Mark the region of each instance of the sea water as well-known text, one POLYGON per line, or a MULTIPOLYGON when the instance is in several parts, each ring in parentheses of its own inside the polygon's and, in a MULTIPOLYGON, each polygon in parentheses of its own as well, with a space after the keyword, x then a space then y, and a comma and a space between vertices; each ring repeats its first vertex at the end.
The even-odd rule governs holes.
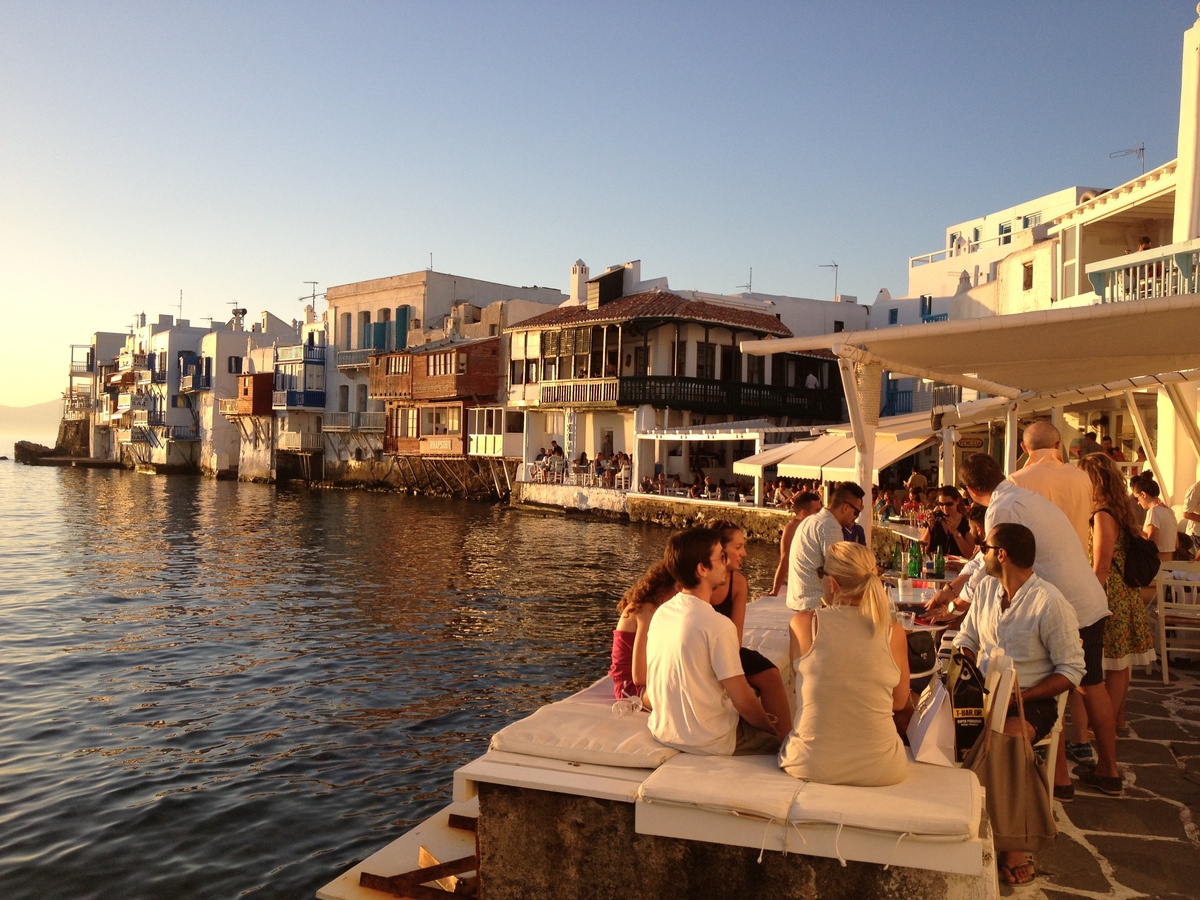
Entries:
MULTIPOLYGON (((28 467, 0 461, 0 898, 310 898, 317 888, 449 802, 452 771, 484 750, 494 730, 606 674, 616 598, 661 554, 667 531, 572 516, 519 514, 494 505, 367 492, 306 490, 119 471, 28 467)), ((777 550, 752 544, 746 564, 752 592, 769 587, 777 550)))

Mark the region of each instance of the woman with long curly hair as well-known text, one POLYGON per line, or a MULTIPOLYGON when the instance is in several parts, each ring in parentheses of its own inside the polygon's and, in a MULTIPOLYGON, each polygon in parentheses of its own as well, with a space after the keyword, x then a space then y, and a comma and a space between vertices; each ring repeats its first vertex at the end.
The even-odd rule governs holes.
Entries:
POLYGON ((1094 512, 1091 521, 1091 538, 1089 552, 1093 570, 1106 592, 1110 614, 1105 623, 1103 665, 1105 672, 1105 684, 1112 704, 1116 727, 1125 728, 1125 703, 1132 667, 1149 664, 1155 660, 1153 637, 1139 590, 1126 584, 1124 575, 1127 535, 1132 531, 1141 532, 1133 502, 1120 471, 1108 456, 1098 453, 1082 457, 1078 466, 1092 479, 1094 512))
POLYGON ((614 692, 616 699, 643 695, 646 681, 646 640, 652 617, 659 606, 678 592, 679 588, 662 561, 651 566, 641 579, 626 591, 618 603, 619 620, 614 630, 610 672, 614 685, 614 692))
POLYGON ((902 627, 892 620, 886 591, 876 572, 875 556, 863 545, 841 541, 829 547, 820 570, 826 607, 795 613, 790 624, 792 663, 796 673, 797 717, 778 754, 781 767, 795 777, 819 783, 873 786, 900 783, 907 775, 907 756, 893 714, 911 708, 907 641, 902 627))

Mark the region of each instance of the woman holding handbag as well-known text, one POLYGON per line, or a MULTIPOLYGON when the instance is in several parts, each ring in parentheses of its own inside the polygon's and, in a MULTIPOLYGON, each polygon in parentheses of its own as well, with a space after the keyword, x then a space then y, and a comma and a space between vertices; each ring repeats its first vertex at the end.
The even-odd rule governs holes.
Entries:
MULTIPOLYGON (((1091 520, 1091 544, 1089 552, 1094 572, 1105 590, 1111 615, 1105 620, 1104 653, 1105 684, 1112 704, 1116 728, 1126 728, 1125 703, 1132 667, 1152 663, 1155 659, 1153 636, 1139 590, 1126 584, 1124 572, 1128 535, 1134 528, 1141 534, 1131 498, 1126 489, 1124 479, 1112 460, 1102 454, 1092 454, 1080 459, 1079 466, 1092 480, 1095 511, 1091 520)), ((1081 775, 1081 783, 1111 793, 1120 793, 1119 779, 1108 786, 1098 783, 1094 773, 1090 780, 1081 775)))

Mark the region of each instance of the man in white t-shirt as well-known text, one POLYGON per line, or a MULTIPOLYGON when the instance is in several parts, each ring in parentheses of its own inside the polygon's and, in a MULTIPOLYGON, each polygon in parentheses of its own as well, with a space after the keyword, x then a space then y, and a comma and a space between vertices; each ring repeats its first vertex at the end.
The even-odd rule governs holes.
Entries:
POLYGON ((715 529, 692 529, 674 534, 669 538, 663 561, 683 590, 656 610, 647 638, 647 677, 646 696, 652 704, 648 727, 659 742, 683 751, 711 755, 775 753, 790 729, 791 722, 772 721, 744 674, 736 625, 712 607, 712 592, 727 580, 725 554, 715 529))
POLYGON ((1185 529, 1188 536, 1192 539, 1195 549, 1200 550, 1200 480, 1189 488, 1185 496, 1183 516, 1186 521, 1185 529))
POLYGON ((832 544, 845 540, 843 529, 851 528, 863 512, 865 493, 860 486, 852 482, 843 482, 834 489, 828 507, 804 519, 797 528, 791 543, 786 605, 793 610, 815 609, 821 607, 823 594, 822 580, 817 570, 824 565, 826 551, 832 544))

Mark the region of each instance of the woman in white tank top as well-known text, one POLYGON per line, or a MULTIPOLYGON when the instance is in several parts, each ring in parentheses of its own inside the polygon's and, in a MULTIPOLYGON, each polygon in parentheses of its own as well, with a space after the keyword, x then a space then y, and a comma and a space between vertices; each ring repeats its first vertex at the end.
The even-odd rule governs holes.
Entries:
POLYGON ((874 556, 865 546, 841 541, 827 550, 822 576, 826 605, 821 609, 798 612, 790 622, 791 657, 796 676, 796 713, 792 729, 778 753, 781 767, 795 777, 819 783, 871 786, 899 783, 907 776, 907 755, 892 714, 911 705, 906 637, 901 625, 892 621, 885 588, 876 573, 874 556))

